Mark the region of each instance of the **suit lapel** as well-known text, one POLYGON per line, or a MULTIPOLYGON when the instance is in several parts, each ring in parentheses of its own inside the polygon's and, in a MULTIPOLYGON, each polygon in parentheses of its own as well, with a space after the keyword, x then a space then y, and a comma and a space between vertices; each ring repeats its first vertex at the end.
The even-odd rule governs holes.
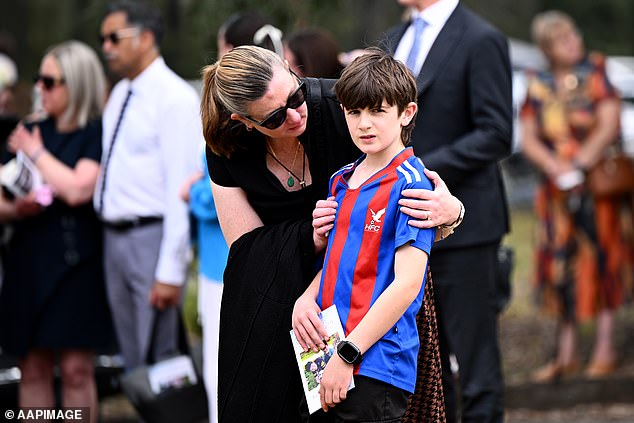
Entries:
POLYGON ((449 54, 455 50, 465 30, 464 12, 460 4, 459 4, 451 15, 438 35, 432 46, 420 72, 417 79, 417 87, 419 95, 423 93, 433 82, 435 78, 444 66, 449 54))
POLYGON ((385 41, 386 45, 382 46, 383 50, 390 53, 393 56, 397 48, 401 38, 402 38, 409 25, 409 22, 406 22, 393 28, 388 32, 387 32, 385 41))

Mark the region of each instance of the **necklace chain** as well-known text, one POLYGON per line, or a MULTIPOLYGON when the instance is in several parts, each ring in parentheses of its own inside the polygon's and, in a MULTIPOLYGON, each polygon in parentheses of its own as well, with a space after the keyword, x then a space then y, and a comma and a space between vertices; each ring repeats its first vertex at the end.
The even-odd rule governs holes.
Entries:
POLYGON ((293 160, 290 168, 283 164, 281 160, 278 158, 269 142, 267 137, 267 153, 283 168, 288 172, 288 176, 287 183, 288 187, 294 187, 296 178, 298 180, 301 188, 304 188, 306 184, 305 181, 305 151, 303 151, 302 176, 301 178, 296 175, 292 170, 295 165, 297 157, 298 152, 300 147, 300 143, 301 142, 297 141, 297 146, 293 160))

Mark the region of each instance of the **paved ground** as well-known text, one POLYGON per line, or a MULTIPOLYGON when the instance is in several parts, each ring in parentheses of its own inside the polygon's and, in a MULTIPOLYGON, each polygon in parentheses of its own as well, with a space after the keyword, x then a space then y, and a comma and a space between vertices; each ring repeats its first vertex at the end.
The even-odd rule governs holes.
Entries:
MULTIPOLYGON (((597 404, 579 405, 569 408, 545 411, 538 411, 530 409, 508 409, 506 415, 506 423, 634 423, 634 404, 619 404, 604 405, 597 404)), ((101 406, 101 423, 138 423, 133 410, 125 398, 119 396, 110 398, 103 402, 101 406)))
POLYGON ((511 423, 634 423, 634 404, 619 404, 601 405, 591 404, 589 405, 579 405, 571 408, 547 411, 548 412, 523 409, 511 410, 507 413, 506 423, 511 423))
MULTIPOLYGON (((634 423, 634 310, 621 310, 616 316, 616 347, 619 352, 620 364, 616 373, 601 380, 587 380, 582 373, 569 377, 552 384, 534 384, 529 381, 529 375, 534 369, 547 361, 554 348, 554 322, 537 316, 506 316, 502 318, 500 329, 500 340, 504 361, 504 370, 507 383, 506 403, 507 407, 507 423, 605 423, 609 422, 634 423)), ((589 358, 594 334, 594 327, 590 322, 579 327, 579 351, 583 363, 589 358)))

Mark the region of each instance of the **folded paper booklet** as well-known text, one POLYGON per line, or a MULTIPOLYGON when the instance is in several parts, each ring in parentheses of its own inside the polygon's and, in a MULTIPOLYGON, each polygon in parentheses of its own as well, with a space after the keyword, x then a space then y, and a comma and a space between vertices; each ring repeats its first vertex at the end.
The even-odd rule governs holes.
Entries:
POLYGON ((155 394, 158 394, 171 389, 175 389, 187 386, 195 385, 197 382, 197 378, 191 358, 185 355, 182 355, 161 361, 149 367, 148 374, 149 383, 152 390, 155 394))
MULTIPOLYGON (((327 363, 332 355, 336 353, 336 348, 338 343, 345 338, 343 330, 335 304, 321 312, 320 318, 330 336, 326 342, 327 348, 316 353, 311 350, 305 352, 295 337, 293 330, 290 333, 306 399, 311 414, 321 408, 319 389, 320 381, 327 363)), ((348 389, 354 388, 354 379, 352 379, 348 389)))
POLYGON ((16 157, 4 165, 0 172, 0 184, 14 196, 18 198, 24 197, 32 191, 39 189, 43 184, 41 176, 37 168, 27 155, 18 150, 16 157))

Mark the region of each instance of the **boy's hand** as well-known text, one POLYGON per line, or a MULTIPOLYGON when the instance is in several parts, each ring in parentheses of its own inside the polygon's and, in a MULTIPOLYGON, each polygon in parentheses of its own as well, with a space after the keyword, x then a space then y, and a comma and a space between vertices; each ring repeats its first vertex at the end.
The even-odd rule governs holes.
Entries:
POLYGON ((298 298, 294 306, 292 317, 292 325, 295 336, 305 352, 311 349, 315 352, 327 348, 324 339, 328 339, 328 334, 320 318, 321 310, 313 298, 305 294, 298 298))
POLYGON ((314 229, 313 233, 313 237, 316 252, 319 252, 325 248, 327 244, 327 237, 329 232, 334 226, 335 215, 338 204, 335 200, 334 202, 335 197, 331 196, 326 200, 321 200, 317 201, 316 206, 312 214, 313 218, 312 225, 314 229))
POLYGON ((346 399, 348 390, 354 369, 353 365, 344 362, 337 354, 333 354, 325 368, 320 384, 320 397, 322 409, 325 411, 346 399))

